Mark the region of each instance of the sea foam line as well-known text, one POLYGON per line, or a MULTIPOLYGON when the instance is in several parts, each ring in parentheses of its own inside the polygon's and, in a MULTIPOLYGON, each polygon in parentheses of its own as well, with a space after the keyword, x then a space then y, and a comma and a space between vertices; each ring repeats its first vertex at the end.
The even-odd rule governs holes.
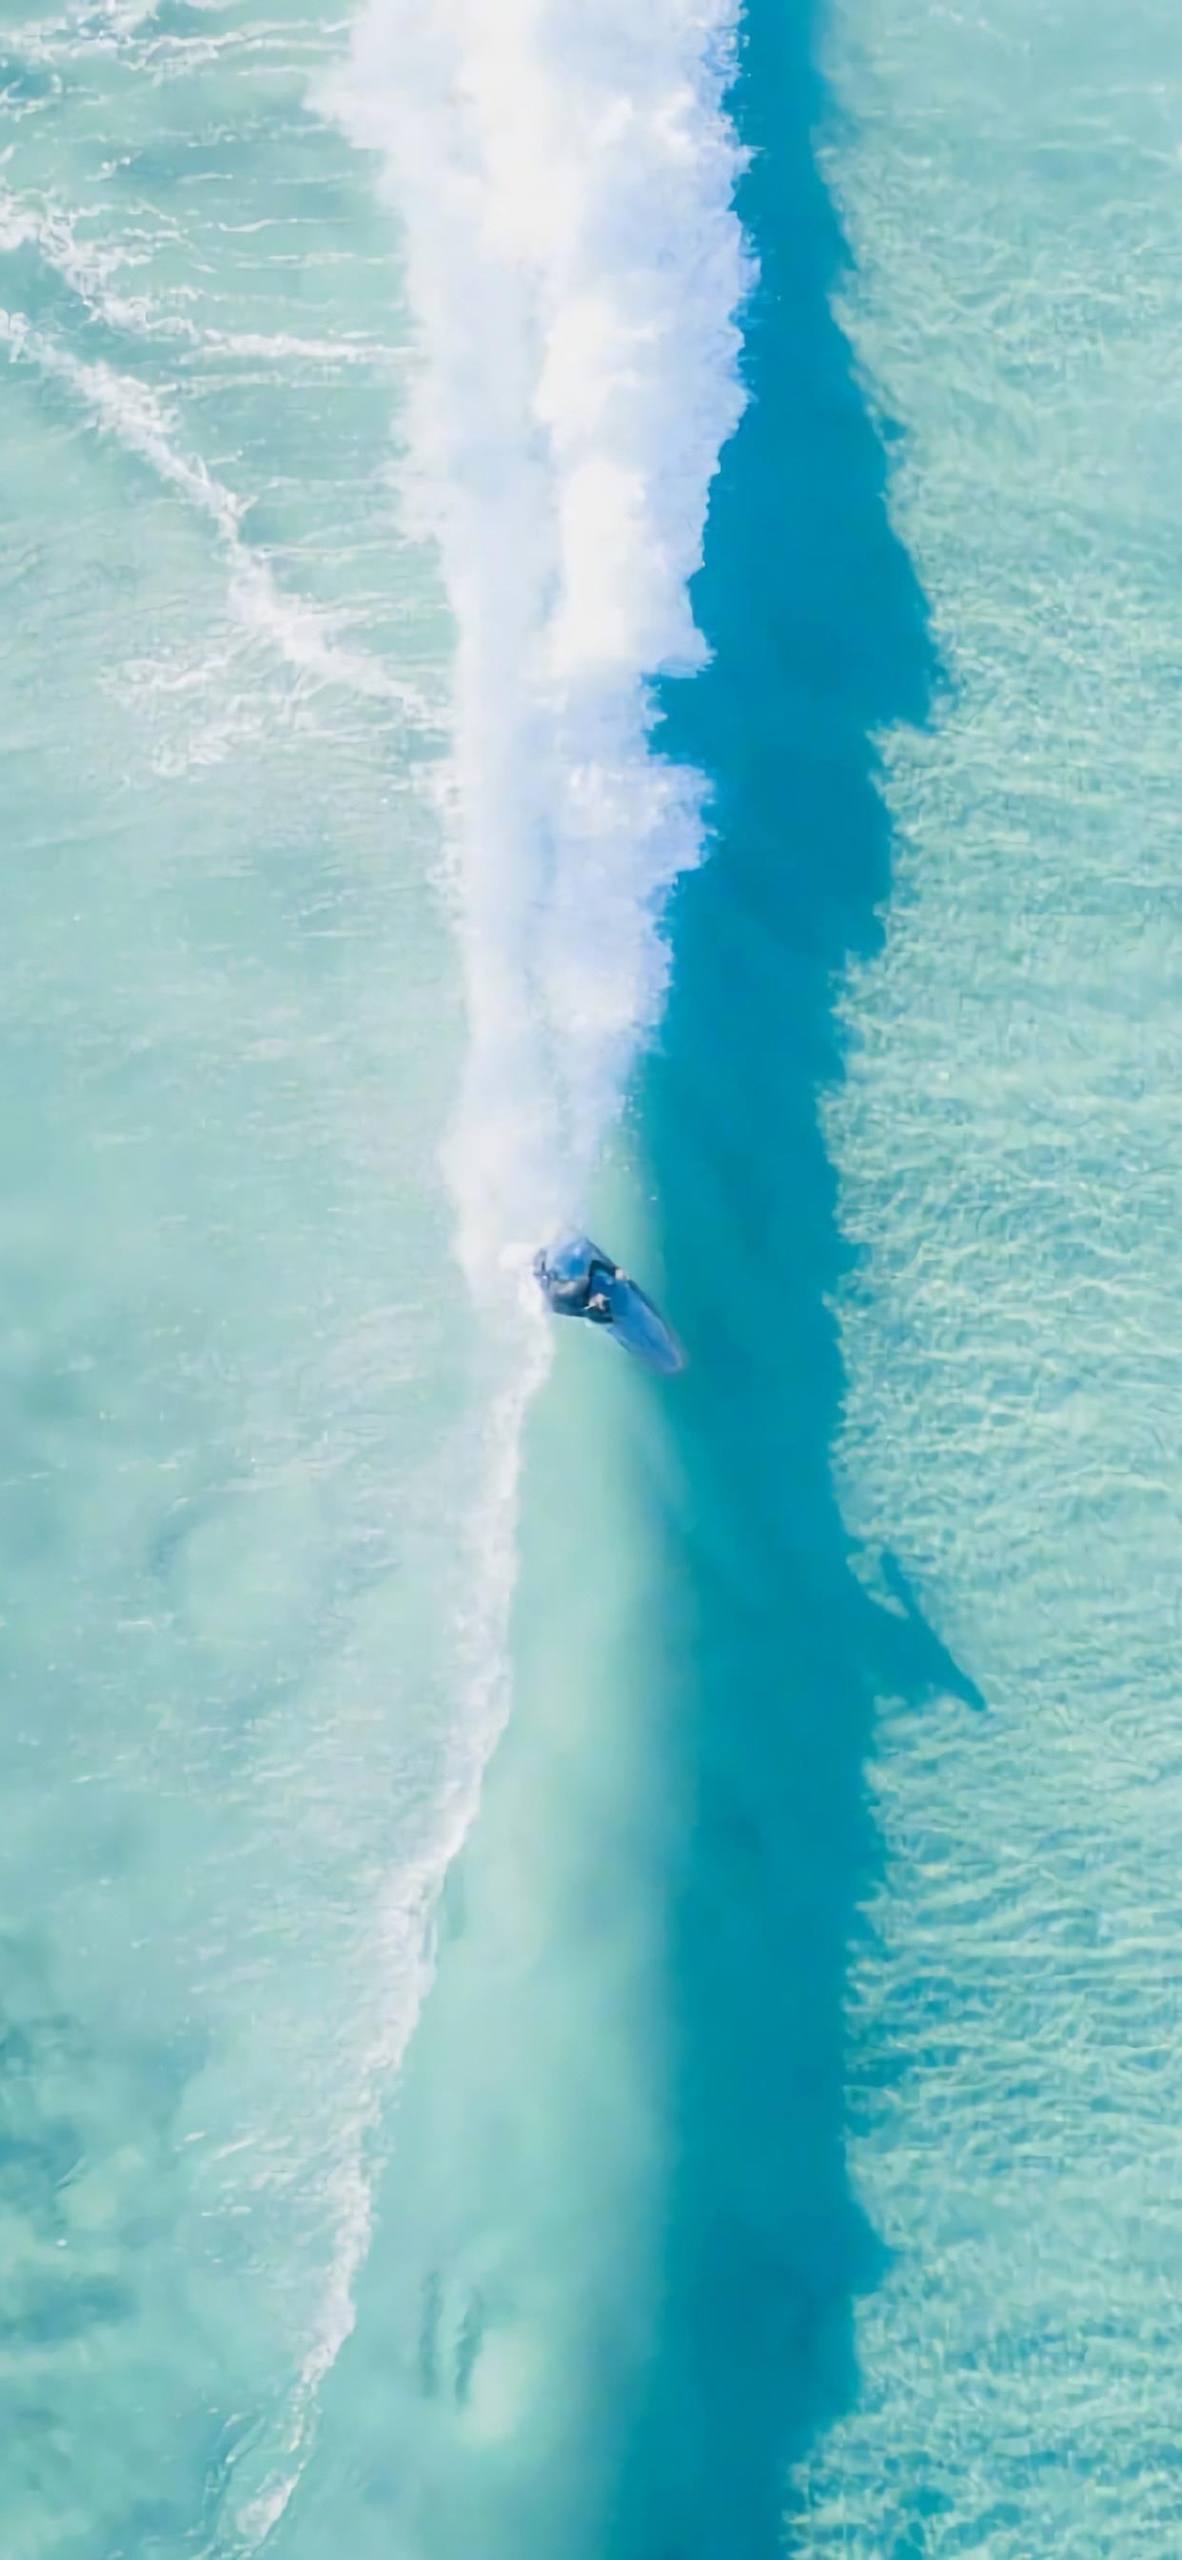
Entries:
POLYGON ((392 1873, 377 1917, 374 1949, 375 2008, 364 2029, 365 2047, 353 2108, 329 2182, 336 2229, 332 2274, 300 2361, 281 2424, 269 2444, 263 2474, 240 2500, 232 2478, 200 2560, 249 2560, 265 2543, 291 2503, 315 2436, 320 2388, 356 2324, 355 2286, 369 2248, 373 2223, 376 2140, 390 2083, 403 2061, 433 1975, 435 1926, 440 1885, 469 1831, 483 1770, 509 1710, 509 1666, 505 1640, 507 1607, 515 1575, 516 1529, 524 1419, 550 1359, 545 1333, 535 1325, 528 1350, 488 1398, 467 1451, 475 1495, 456 1533, 463 1546, 464 1611, 456 1634, 456 1670, 464 1711, 453 1726, 439 1791, 423 1815, 418 1842, 392 1873))
POLYGON ((320 681, 395 704, 419 718, 427 717, 423 697, 365 652, 343 646, 336 636, 336 618, 279 586, 267 559, 242 537, 243 502, 198 459, 186 454, 174 440, 174 422, 165 403, 147 385, 101 361, 85 361, 59 347, 19 314, 0 309, 0 340, 15 360, 29 361, 42 375, 60 382, 125 451, 147 464, 164 485, 173 489, 213 526, 228 560, 230 604, 240 620, 269 643, 290 666, 320 681))
MULTIPOLYGON (((77 224, 89 218, 85 212, 70 213, 50 200, 23 199, 0 182, 0 256, 28 247, 76 295, 88 315, 112 331, 144 342, 179 341, 178 362, 188 353, 278 364, 305 362, 337 368, 361 366, 377 373, 400 375, 406 363, 403 352, 377 339, 350 334, 313 336, 284 330, 224 330, 143 294, 130 295, 114 289, 113 279, 150 265, 154 252, 180 238, 176 225, 157 220, 151 230, 134 231, 113 242, 80 238, 77 224)), ((172 299, 197 300, 193 286, 172 289, 172 299)))

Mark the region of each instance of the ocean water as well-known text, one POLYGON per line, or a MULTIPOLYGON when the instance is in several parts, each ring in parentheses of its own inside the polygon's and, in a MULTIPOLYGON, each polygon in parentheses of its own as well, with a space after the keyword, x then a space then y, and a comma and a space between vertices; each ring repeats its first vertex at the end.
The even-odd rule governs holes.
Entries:
POLYGON ((0 83, 0 706, 3 712, 3 1711, 0 2546, 7 2560, 546 2560, 912 2560, 1163 2554, 1178 2537, 1170 2384, 1178 2356, 1173 1675, 1173 657, 1178 42, 1164 7, 916 17, 896 0, 769 6, 372 0, 353 18, 170 0, 5 15, 0 83), (651 1381, 581 1326, 551 1342, 527 1285, 528 1250, 564 1217, 590 1224, 663 1298, 691 1353, 684 1379, 651 1381))

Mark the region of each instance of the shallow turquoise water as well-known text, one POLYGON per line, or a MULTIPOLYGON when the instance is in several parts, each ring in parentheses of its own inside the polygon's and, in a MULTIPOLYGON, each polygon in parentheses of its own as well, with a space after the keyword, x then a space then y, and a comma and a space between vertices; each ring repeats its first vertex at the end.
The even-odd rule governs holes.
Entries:
POLYGON ((429 1842, 454 1747, 455 1666, 422 1590, 456 1575, 447 1490, 467 1469, 458 1285, 439 1284, 446 1219, 426 1131, 442 1125, 460 1046, 450 950, 430 878, 437 838, 428 774, 446 639, 435 580, 399 539, 388 468, 403 346, 388 232, 345 149, 302 104, 323 38, 297 15, 264 31, 232 16, 126 32, 104 16, 15 35, 3 201, 4 648, 4 1682, 4 2547, 14 2557, 198 2548, 289 2464, 319 2364, 334 2350, 365 2222, 360 2149, 416 1991, 417 1941, 398 1905, 429 1842))
POLYGON ((1175 36, 1150 0, 1099 31, 1077 9, 915 21, 892 0, 808 13, 751 7, 733 114, 751 161, 739 198, 763 278, 745 315, 748 414, 723 458, 693 607, 711 659, 695 676, 684 598, 708 467, 734 417, 729 139, 717 116, 718 12, 679 92, 662 51, 689 23, 672 4, 639 41, 630 12, 504 20, 525 119, 476 16, 443 1, 428 25, 378 7, 356 35, 298 11, 176 6, 9 21, 0 174, 1 700, 4 773, 3 1672, 3 2549, 14 2560, 356 2555, 356 2560, 763 2560, 763 2555, 1162 2554, 1175 2538, 1173 1645, 1173 761, 1175 36), (502 1267, 561 1163, 591 1221, 664 1297, 692 1359, 672 1392, 571 1327, 527 1420, 519 1538, 513 1488, 538 1336, 502 1267), (666 996, 652 904, 676 875, 669 996, 655 1055, 635 1057, 666 996), (524 166, 563 217, 535 240, 524 166), (478 1823, 454 1859, 509 1700, 478 1823))

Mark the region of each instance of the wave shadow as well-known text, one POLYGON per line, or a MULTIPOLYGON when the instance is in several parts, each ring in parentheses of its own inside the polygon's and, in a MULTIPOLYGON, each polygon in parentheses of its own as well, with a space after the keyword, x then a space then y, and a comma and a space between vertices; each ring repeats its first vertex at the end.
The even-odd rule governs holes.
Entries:
POLYGON ((752 160, 740 204, 762 266, 748 328, 749 410, 716 482, 695 608, 713 655, 705 676, 664 690, 661 749, 712 776, 715 846, 710 864, 682 886, 675 919, 676 974, 663 1043, 642 1091, 642 1139, 662 1237, 668 1307, 691 1353, 688 1376, 663 1394, 664 1479, 676 1485, 653 1608, 663 1629, 665 1702, 688 1820, 669 1886, 666 1988, 673 2067, 660 2322, 613 2507, 612 2560, 762 2560, 793 2546, 791 2468, 855 2398, 853 2302, 880 2279, 886 2254, 852 2194, 846 2158, 844 2019, 848 1954, 881 1862, 864 1773, 878 1696, 984 1702, 924 1619, 897 1558, 878 1560, 885 1604, 867 1591, 837 1505, 831 1468, 845 1390, 832 1301, 851 1259, 839 1233, 836 1177, 819 1132, 818 1097, 843 1071, 834 990, 849 962, 878 950, 893 850, 873 740, 888 724, 927 722, 940 679, 923 592, 887 517, 884 443, 830 304, 849 257, 816 161, 813 134, 827 107, 809 9, 758 0, 749 15, 733 111, 752 160))

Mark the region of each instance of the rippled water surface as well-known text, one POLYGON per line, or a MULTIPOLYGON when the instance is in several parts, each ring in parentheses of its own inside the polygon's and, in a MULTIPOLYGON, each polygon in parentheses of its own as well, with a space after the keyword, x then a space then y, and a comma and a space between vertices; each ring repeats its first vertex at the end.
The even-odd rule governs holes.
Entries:
POLYGON ((1159 2554, 1176 2539, 1180 2497, 1169 2413, 1179 2355, 1178 1814, 1178 1219, 1182 1166, 1176 1122, 1182 946, 1174 760, 1175 610, 1182 542, 1174 453, 1182 401, 1174 224, 1182 63, 1171 13, 1146 4, 1105 26, 1070 5, 1033 18, 996 0, 976 19, 915 19, 891 5, 837 11, 827 57, 852 128, 832 129, 826 162, 861 265, 847 308, 857 354, 906 438, 893 484, 894 513, 930 597, 949 687, 930 732, 888 742, 886 796, 898 839, 898 886, 883 956, 847 983, 849 1082, 827 1123, 843 1176, 843 1220, 867 1256, 843 1303, 852 1384, 841 1461, 851 1520, 899 1549, 937 1623, 984 1693, 986 1712, 886 1713, 877 1742, 874 1793, 890 1856, 853 1997, 852 2165, 892 2263, 858 2320, 862 2399, 810 2471, 808 2552, 1159 2554))

